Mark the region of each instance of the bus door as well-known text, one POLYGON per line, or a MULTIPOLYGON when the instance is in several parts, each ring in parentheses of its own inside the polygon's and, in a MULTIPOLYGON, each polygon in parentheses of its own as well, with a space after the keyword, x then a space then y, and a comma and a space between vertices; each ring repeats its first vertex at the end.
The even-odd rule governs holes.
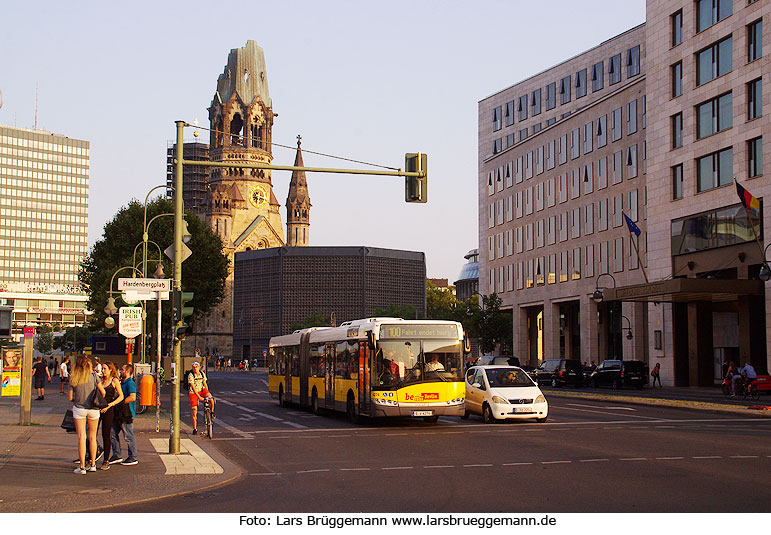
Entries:
POLYGON ((368 345, 366 341, 361 341, 359 345, 358 371, 359 413, 366 415, 370 414, 370 364, 369 360, 370 352, 368 345))
POLYGON ((283 360, 284 358, 285 398, 288 402, 292 400, 292 373, 294 346, 286 346, 284 349, 284 353, 283 360))
POLYGON ((301 337, 299 349, 300 353, 299 358, 299 383, 300 387, 299 398, 300 407, 306 407, 309 405, 308 396, 308 377, 310 372, 309 359, 309 341, 310 333, 304 333, 301 337))
POLYGON ((325 361, 326 365, 325 370, 326 373, 325 378, 325 408, 332 410, 335 410, 335 344, 331 343, 327 343, 325 349, 325 361))

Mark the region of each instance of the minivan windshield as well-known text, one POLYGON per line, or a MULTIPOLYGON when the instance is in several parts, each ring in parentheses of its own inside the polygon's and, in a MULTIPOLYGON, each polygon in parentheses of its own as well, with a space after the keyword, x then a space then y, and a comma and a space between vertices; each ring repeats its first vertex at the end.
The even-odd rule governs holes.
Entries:
POLYGON ((488 381, 491 387, 527 387, 534 386, 533 382, 530 378, 527 373, 520 369, 511 367, 513 368, 494 368, 485 370, 488 381))

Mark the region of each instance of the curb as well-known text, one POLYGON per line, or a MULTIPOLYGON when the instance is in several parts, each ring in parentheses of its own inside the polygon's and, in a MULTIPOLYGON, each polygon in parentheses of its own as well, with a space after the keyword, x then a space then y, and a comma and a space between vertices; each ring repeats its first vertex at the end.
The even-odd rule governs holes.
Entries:
POLYGON ((616 396, 611 394, 607 394, 549 391, 547 398, 550 396, 563 398, 582 399, 589 399, 618 402, 630 404, 692 409, 706 411, 757 416, 762 417, 771 417, 771 409, 768 407, 755 405, 750 407, 745 407, 733 406, 715 403, 684 400, 679 400, 625 396, 616 396))

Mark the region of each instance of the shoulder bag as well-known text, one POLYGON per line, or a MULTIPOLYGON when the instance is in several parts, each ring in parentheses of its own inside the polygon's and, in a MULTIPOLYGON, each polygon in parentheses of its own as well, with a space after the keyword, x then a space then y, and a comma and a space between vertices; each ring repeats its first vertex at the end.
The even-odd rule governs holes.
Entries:
POLYGON ((101 393, 96 385, 97 380, 94 374, 94 389, 89 397, 89 401, 92 408, 96 409, 100 409, 105 408, 110 404, 101 393))

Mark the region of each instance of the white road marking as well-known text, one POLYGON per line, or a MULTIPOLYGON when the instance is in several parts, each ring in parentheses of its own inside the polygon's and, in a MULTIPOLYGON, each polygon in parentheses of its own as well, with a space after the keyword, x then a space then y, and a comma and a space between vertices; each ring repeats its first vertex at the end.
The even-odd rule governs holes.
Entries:
POLYGON ((654 459, 659 460, 681 460, 684 458, 680 456, 674 456, 672 457, 657 457, 654 459))
POLYGON ((610 407, 598 406, 578 404, 570 403, 569 406, 588 408, 602 409, 607 410, 617 410, 636 411, 637 409, 629 407, 610 407))
POLYGON ((584 459, 578 461, 580 462, 607 462, 610 460, 606 458, 600 458, 598 459, 584 459))
MULTIPOLYGON (((600 414, 616 415, 616 413, 608 412, 604 410, 596 410, 577 408, 565 406, 555 406, 554 409, 570 410, 573 411, 584 412, 600 414)), ((662 421, 661 417, 655 417, 636 415, 629 415, 630 417, 645 419, 662 421)), ((598 422, 601 423, 614 423, 612 422, 598 422)))
POLYGON ((255 414, 264 418, 266 418, 273 421, 281 422, 285 421, 283 419, 272 415, 261 412, 256 412, 255 414))
POLYGON ((463 464, 465 465, 461 465, 465 468, 484 467, 491 467, 494 465, 492 464, 463 464))
POLYGON ((241 430, 227 423, 220 418, 216 418, 214 427, 222 427, 232 433, 237 435, 241 437, 247 437, 251 438, 251 435, 247 432, 241 430))
POLYGON ((555 461, 544 461, 540 463, 542 464, 568 464, 573 462, 569 460, 557 460, 555 461))
POLYGON ((454 468, 454 465, 429 465, 427 466, 423 466, 424 469, 435 469, 450 468, 454 468))
POLYGON ((307 429, 308 427, 301 424, 289 421, 283 421, 284 424, 291 426, 295 428, 302 429, 307 429))
POLYGON ((722 456, 694 456, 691 458, 696 459, 722 459, 722 456))
POLYGON ((386 467, 380 469, 382 470, 407 470, 415 468, 411 466, 401 466, 399 467, 386 467))
POLYGON ((252 473, 248 475, 255 476, 276 476, 281 475, 281 473, 275 472, 271 472, 267 473, 252 473))
POLYGON ((730 456, 731 458, 736 459, 742 459, 757 458, 760 456, 754 455, 733 455, 735 456, 730 456))
POLYGON ((621 458, 620 461, 646 461, 649 459, 645 458, 621 458))
POLYGON ((369 471, 372 469, 368 468, 341 468, 340 471, 369 471))
POLYGON ((515 462, 513 463, 503 463, 502 466, 520 466, 531 465, 534 463, 530 462, 515 462))
POLYGON ((327 469, 315 469, 311 470, 307 470, 299 471, 295 472, 298 474, 307 473, 317 473, 328 472, 331 470, 327 469))

